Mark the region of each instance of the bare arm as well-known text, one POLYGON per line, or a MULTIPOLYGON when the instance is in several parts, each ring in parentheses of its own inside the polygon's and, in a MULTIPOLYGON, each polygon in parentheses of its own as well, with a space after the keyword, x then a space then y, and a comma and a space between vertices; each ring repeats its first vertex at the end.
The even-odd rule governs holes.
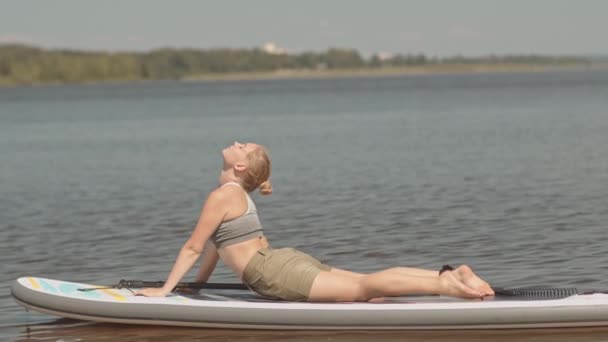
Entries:
POLYGON ((221 192, 217 190, 210 194, 203 208, 197 224, 189 240, 184 244, 179 253, 176 261, 169 275, 167 280, 162 288, 149 288, 138 291, 135 295, 154 296, 164 296, 170 292, 175 286, 192 267, 200 256, 207 241, 223 220, 228 208, 226 196, 221 192))
POLYGON ((202 283, 207 282, 214 270, 216 266, 219 259, 219 255, 215 246, 213 243, 207 243, 203 252, 203 258, 198 272, 196 278, 196 282, 200 282, 202 283))

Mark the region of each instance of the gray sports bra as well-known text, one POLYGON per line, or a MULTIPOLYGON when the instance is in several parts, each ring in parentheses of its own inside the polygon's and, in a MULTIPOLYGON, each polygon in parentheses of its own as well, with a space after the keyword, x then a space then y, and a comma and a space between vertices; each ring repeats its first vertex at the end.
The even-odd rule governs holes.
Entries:
MULTIPOLYGON (((247 211, 242 215, 234 219, 228 221, 224 221, 215 231, 211 238, 217 249, 255 238, 264 236, 262 226, 260 222, 256 207, 249 194, 245 192, 247 197, 248 205, 247 211)), ((240 186, 241 185, 235 182, 230 182, 223 185, 224 186, 231 184, 232 185, 240 186)))

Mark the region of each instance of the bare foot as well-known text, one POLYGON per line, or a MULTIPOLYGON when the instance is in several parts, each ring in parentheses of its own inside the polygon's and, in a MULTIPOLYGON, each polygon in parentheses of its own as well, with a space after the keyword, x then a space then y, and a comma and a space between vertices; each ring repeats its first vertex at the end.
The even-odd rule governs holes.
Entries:
POLYGON ((462 265, 454 270, 453 272, 458 279, 469 287, 481 292, 486 296, 490 296, 494 295, 494 291, 488 283, 484 281, 475 274, 470 267, 466 265, 462 265))
POLYGON ((471 298, 476 298, 484 296, 484 292, 479 291, 467 285, 461 281, 457 278, 454 271, 447 271, 442 273, 439 277, 441 285, 443 289, 440 294, 442 294, 454 297, 471 298))

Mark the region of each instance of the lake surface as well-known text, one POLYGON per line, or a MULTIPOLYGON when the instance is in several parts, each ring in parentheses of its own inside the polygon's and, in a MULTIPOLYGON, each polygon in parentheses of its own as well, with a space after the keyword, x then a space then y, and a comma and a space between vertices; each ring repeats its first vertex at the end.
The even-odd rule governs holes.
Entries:
MULTIPOLYGON (((118 326, 82 323, 24 311, 10 297, 9 284, 19 276, 32 275, 110 285, 123 278, 164 280, 178 251, 191 232, 207 194, 217 185, 222 148, 236 140, 258 142, 269 147, 273 161, 274 194, 268 197, 254 196, 268 238, 274 247, 293 246, 335 266, 365 273, 396 265, 437 269, 443 264, 469 264, 496 286, 550 285, 608 289, 608 70, 509 74, 465 74, 309 80, 237 81, 189 83, 163 82, 137 84, 0 88, 0 339, 13 340, 241 340, 364 340, 370 335, 342 334, 234 332, 118 326)), ((606 335, 605 330, 588 334, 585 329, 551 335, 550 340, 589 340, 606 335)), ((454 335, 376 334, 386 339, 422 336, 421 339, 454 340, 454 335)), ((233 282, 237 279, 220 263, 211 281, 233 282)), ((489 334, 464 334, 461 340, 485 339, 489 334)), ((517 337, 541 338, 524 332, 517 337)))

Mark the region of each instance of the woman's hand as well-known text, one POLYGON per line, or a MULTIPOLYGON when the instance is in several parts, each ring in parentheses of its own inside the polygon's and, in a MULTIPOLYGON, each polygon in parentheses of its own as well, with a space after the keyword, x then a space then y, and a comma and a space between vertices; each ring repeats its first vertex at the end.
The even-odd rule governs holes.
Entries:
POLYGON ((137 296, 139 295, 147 297, 164 297, 170 292, 168 292, 162 288, 145 288, 138 291, 136 291, 134 295, 137 296))

